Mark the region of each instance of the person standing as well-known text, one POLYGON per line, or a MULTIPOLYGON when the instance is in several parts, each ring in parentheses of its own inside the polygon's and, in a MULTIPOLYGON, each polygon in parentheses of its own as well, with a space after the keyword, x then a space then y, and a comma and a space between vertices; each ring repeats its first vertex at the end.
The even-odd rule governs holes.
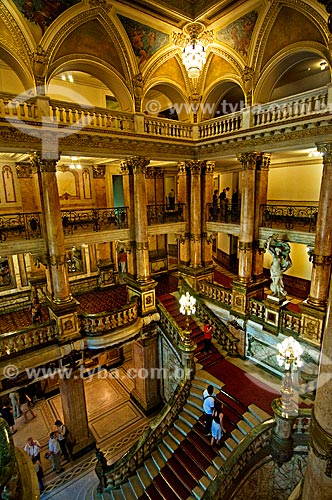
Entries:
POLYGON ((169 208, 170 210, 174 210, 175 208, 175 194, 174 189, 171 189, 169 194, 168 197, 169 208))
POLYGON ((209 322, 208 320, 205 320, 204 327, 204 347, 203 352, 204 354, 211 353, 211 345, 213 332, 214 328, 213 327, 209 322))
POLYGON ((57 435, 57 437, 60 445, 61 451, 64 457, 68 462, 69 460, 69 456, 67 442, 68 430, 66 426, 59 420, 56 420, 55 423, 57 430, 56 429, 57 435))
POLYGON ((214 390, 212 385, 209 385, 205 391, 203 393, 203 408, 205 419, 205 436, 211 436, 212 419, 212 415, 214 407, 214 403, 215 403, 213 395, 213 390, 214 390))
POLYGON ((123 248, 122 247, 119 253, 118 258, 120 270, 121 273, 126 273, 127 269, 127 255, 123 248))
POLYGON ((0 406, 0 415, 5 419, 9 426, 11 431, 11 435, 16 433, 15 427, 15 423, 12 408, 10 407, 9 400, 6 400, 1 408, 0 406))
POLYGON ((63 470, 60 466, 61 458, 61 450, 56 431, 50 433, 49 446, 49 451, 51 455, 52 465, 53 470, 57 473, 61 473, 64 469, 63 470))
POLYGON ((223 415, 222 410, 223 404, 219 401, 215 401, 215 404, 212 415, 212 424, 211 431, 212 435, 211 440, 211 446, 213 446, 214 442, 214 440, 218 446, 222 437, 223 433, 225 430, 223 426, 223 415))
POLYGON ((39 442, 31 437, 29 437, 25 446, 24 447, 24 451, 29 455, 31 459, 36 458, 39 460, 40 460, 40 456, 41 446, 39 442))
POLYGON ((32 459, 33 465, 37 475, 39 489, 41 494, 44 490, 44 488, 43 479, 44 475, 42 467, 40 460, 37 457, 33 457, 32 459))
POLYGON ((37 415, 33 412, 32 407, 32 402, 31 398, 27 395, 25 391, 21 390, 23 391, 20 391, 20 398, 19 396, 20 402, 20 410, 23 415, 24 419, 24 423, 26 423, 29 421, 27 417, 29 411, 32 416, 32 419, 36 418, 37 415))
POLYGON ((19 395, 17 392, 13 391, 14 392, 10 392, 9 395, 8 394, 13 410, 14 418, 19 418, 21 415, 19 407, 19 395))

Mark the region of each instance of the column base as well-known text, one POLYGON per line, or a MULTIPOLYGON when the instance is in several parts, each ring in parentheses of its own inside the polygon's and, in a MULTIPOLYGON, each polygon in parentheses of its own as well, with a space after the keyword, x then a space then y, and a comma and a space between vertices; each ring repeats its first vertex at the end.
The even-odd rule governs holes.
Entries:
POLYGON ((148 401, 143 400, 135 389, 133 389, 132 393, 131 391, 130 397, 146 416, 150 415, 155 412, 159 409, 162 408, 163 404, 160 396, 157 396, 152 399, 148 401))
POLYGON ((264 287, 265 281, 261 281, 257 282, 252 281, 250 282, 240 281, 240 279, 237 279, 232 282, 232 306, 231 310, 232 314, 236 315, 243 319, 245 319, 250 313, 249 309, 250 299, 252 298, 256 298, 259 300, 263 300, 264 294, 264 287))
POLYGON ((283 297, 277 297, 269 294, 264 302, 265 307, 264 326, 266 330, 276 334, 278 334, 280 322, 282 308, 286 306, 289 301, 283 297))
POLYGON ((90 437, 86 438, 73 446, 71 450, 71 458, 76 459, 83 455, 87 452, 95 448, 96 446, 96 442, 94 437, 92 436, 88 436, 90 437))
POLYGON ((126 278, 126 282, 130 298, 133 296, 140 296, 140 315, 145 316, 153 313, 157 311, 156 302, 155 289, 157 285, 156 281, 150 278, 144 283, 135 281, 130 278, 126 278))
POLYGON ((303 337, 320 345, 323 333, 323 329, 326 315, 326 307, 318 307, 311 304, 306 300, 299 306, 301 311, 301 319, 303 327, 303 337))
POLYGON ((77 311, 79 303, 73 298, 70 302, 60 305, 50 301, 48 301, 49 310, 50 314, 50 318, 55 320, 57 324, 59 332, 59 336, 60 340, 71 340, 80 337, 79 326, 77 316, 77 311))
POLYGON ((179 278, 184 280, 196 291, 198 291, 200 287, 200 282, 204 281, 213 282, 213 275, 215 266, 194 268, 180 265, 178 269, 178 274, 179 278))

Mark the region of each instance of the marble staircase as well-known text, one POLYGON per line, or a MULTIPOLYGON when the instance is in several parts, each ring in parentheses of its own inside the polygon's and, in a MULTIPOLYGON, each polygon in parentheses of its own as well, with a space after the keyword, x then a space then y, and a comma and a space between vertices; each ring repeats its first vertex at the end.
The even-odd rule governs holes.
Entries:
POLYGON ((189 398, 174 424, 153 453, 126 483, 108 493, 108 497, 117 500, 189 500, 200 499, 209 485, 232 452, 250 430, 271 416, 253 404, 246 407, 222 390, 222 383, 206 371, 199 369, 194 378, 189 398), (224 424, 226 431, 223 444, 219 449, 210 445, 210 438, 204 436, 204 425, 202 417, 202 393, 208 384, 214 385, 216 397, 224 402, 224 424))

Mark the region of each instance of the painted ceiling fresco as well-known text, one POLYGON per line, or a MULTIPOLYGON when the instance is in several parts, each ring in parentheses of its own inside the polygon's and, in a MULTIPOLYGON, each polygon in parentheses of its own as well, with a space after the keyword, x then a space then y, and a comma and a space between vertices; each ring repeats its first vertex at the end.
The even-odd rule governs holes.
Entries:
POLYGON ((33 22, 39 26, 43 33, 46 29, 60 14, 73 5, 78 3, 82 0, 12 0, 22 13, 29 21, 33 22))
POLYGON ((253 31, 258 15, 257 11, 251 11, 251 12, 243 16, 237 20, 227 26, 221 30, 217 32, 217 40, 221 41, 229 45, 243 56, 247 56, 252 35, 253 31))
POLYGON ((161 48, 169 43, 169 35, 160 31, 143 24, 120 15, 118 16, 130 40, 134 53, 138 60, 138 65, 141 66, 155 53, 161 48))

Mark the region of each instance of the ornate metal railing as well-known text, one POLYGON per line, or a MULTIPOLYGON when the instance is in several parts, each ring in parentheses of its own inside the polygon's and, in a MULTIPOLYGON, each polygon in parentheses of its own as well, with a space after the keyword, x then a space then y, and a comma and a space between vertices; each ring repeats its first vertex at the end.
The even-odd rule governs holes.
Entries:
POLYGON ((148 221, 148 225, 161 224, 179 222, 184 222, 184 203, 175 203, 173 207, 171 204, 153 205, 148 205, 147 208, 148 221))
POLYGON ((104 231, 114 229, 123 229, 128 227, 128 207, 120 207, 118 208, 104 208, 80 210, 62 210, 61 212, 63 229, 65 235, 74 234, 74 232, 91 230, 96 231, 104 231))
POLYGON ((38 211, 33 213, 19 214, 4 214, 0 215, 0 242, 3 242, 7 240, 17 239, 21 239, 23 238, 27 240, 33 239, 42 238, 41 229, 41 224, 40 217, 41 215, 38 211))
POLYGON ((216 204, 210 203, 207 206, 207 221, 227 223, 234 223, 236 224, 240 222, 240 204, 220 203, 216 204))
POLYGON ((47 322, 25 328, 15 332, 11 332, 0 334, 0 357, 11 356, 17 353, 21 353, 29 349, 42 346, 56 341, 58 337, 58 331, 55 320, 47 322))
POLYGON ((92 336, 96 336, 104 334, 116 329, 131 325, 138 319, 138 297, 133 297, 130 303, 111 312, 89 313, 82 313, 78 314, 80 325, 80 331, 82 335, 92 336))
POLYGON ((318 211, 318 207, 314 206, 276 205, 261 205, 262 221, 262 227, 276 228, 281 227, 290 230, 301 230, 305 229, 311 232, 315 232, 318 211))
POLYGON ((156 448, 168 431, 169 427, 173 424, 185 404, 190 392, 191 383, 189 379, 184 379, 181 383, 171 399, 150 425, 148 429, 143 434, 140 440, 132 446, 132 447, 120 460, 109 466, 106 473, 107 481, 107 486, 106 491, 118 486, 126 481, 130 475, 134 473, 144 462, 156 448))

